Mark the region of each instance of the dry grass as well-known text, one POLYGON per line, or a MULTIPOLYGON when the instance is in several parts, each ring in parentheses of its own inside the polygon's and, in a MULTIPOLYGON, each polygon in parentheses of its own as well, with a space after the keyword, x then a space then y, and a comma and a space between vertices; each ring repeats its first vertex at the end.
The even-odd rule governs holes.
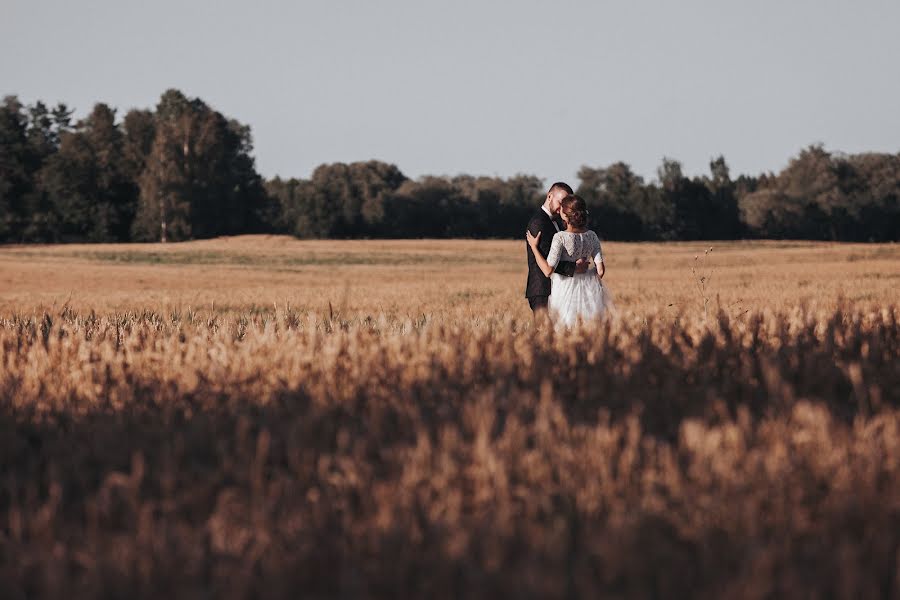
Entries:
MULTIPOLYGON (((410 316, 429 315, 451 321, 501 312, 524 320, 530 314, 523 298, 525 243, 504 241, 300 241, 285 237, 244 236, 180 244, 35 246, 0 248, 0 312, 28 311, 67 305, 77 310, 105 312, 154 308, 165 311, 193 309, 242 310, 275 305, 320 313, 332 306, 354 314, 410 316)), ((622 306, 635 313, 694 312, 703 304, 692 268, 712 277, 704 292, 714 304, 717 293, 724 307, 783 310, 804 302, 832 310, 842 299, 871 308, 896 301, 900 280, 900 244, 870 245, 799 242, 715 242, 710 256, 704 256, 709 243, 678 243, 604 244, 608 265, 608 282, 622 306)))
POLYGON ((279 238, 240 238, 169 246, 10 247, 0 251, 0 597, 20 597, 524 597, 883 598, 900 596, 900 310, 896 302, 900 248, 891 245, 717 244, 709 255, 700 244, 608 244, 609 280, 622 310, 621 318, 562 335, 534 328, 522 296, 524 244, 503 242, 301 242, 279 238))

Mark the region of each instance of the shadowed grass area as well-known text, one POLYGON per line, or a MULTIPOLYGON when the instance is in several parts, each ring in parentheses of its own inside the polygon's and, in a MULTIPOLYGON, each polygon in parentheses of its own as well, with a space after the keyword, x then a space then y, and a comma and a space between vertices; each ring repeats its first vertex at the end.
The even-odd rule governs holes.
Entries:
POLYGON ((896 569, 900 526, 900 308, 764 311, 741 315, 631 316, 562 334, 497 311, 455 321, 305 311, 256 305, 240 313, 190 309, 170 312, 149 304, 140 311, 108 314, 70 310, 0 316, 0 598, 266 598, 325 597, 396 598, 823 598, 893 598, 900 585, 896 569))

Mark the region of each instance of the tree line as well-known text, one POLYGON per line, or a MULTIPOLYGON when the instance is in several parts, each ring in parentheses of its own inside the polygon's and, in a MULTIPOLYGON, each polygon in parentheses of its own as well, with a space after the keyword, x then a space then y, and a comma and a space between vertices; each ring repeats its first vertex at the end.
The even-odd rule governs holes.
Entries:
MULTIPOLYGON (((287 233, 304 238, 517 237, 546 192, 541 178, 528 174, 511 177, 443 176, 406 177, 397 166, 378 161, 319 165, 308 179, 263 179, 255 169, 250 128, 177 90, 167 90, 153 111, 134 109, 118 120, 115 109, 98 102, 87 117, 72 123, 72 112, 64 103, 50 107, 39 101, 27 107, 14 96, 7 96, 0 107, 0 243, 173 241, 258 232, 287 233)), ((593 227, 607 240, 675 240, 777 238, 855 241, 900 241, 900 154, 870 153, 847 155, 812 145, 799 152, 780 173, 732 176, 723 156, 710 161, 709 175, 686 177, 678 161, 664 157, 654 181, 646 181, 622 161, 603 167, 583 166, 579 172, 576 192, 588 201, 593 227)))

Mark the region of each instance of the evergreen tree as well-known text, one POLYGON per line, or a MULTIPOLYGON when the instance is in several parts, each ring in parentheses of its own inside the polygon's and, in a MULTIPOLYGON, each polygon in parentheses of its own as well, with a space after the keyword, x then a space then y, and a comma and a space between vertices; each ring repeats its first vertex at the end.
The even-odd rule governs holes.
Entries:
POLYGON ((0 241, 20 240, 22 223, 26 217, 22 200, 32 187, 31 173, 29 171, 29 150, 27 138, 27 119, 22 105, 15 96, 6 96, 0 106, 0 241))
POLYGON ((132 109, 126 115, 122 123, 124 137, 123 148, 125 164, 129 178, 136 185, 145 167, 147 159, 151 152, 155 138, 155 117, 152 111, 146 110, 132 109))
POLYGON ((115 110, 101 103, 96 105, 89 116, 77 124, 75 131, 63 133, 58 151, 49 158, 40 173, 41 189, 49 201, 53 214, 53 228, 48 234, 59 241, 84 241, 101 242, 128 241, 129 231, 136 207, 137 189, 129 171, 124 153, 124 135, 115 120, 115 110))

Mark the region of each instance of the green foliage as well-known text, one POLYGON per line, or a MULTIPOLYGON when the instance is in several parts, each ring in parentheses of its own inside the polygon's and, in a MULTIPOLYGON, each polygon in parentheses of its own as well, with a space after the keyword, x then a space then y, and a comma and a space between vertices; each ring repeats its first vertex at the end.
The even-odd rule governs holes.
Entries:
POLYGON ((54 216, 40 185, 39 171, 46 160, 57 152, 60 138, 69 128, 70 111, 61 103, 51 110, 40 102, 26 109, 15 96, 6 96, 0 109, 0 241, 46 241, 46 231, 54 216))
POLYGON ((76 126, 75 131, 63 133, 57 152, 49 157, 40 172, 40 185, 53 215, 52 227, 44 234, 55 241, 70 241, 115 242, 128 241, 130 225, 135 211, 137 199, 137 187, 130 175, 124 152, 124 134, 115 121, 115 111, 104 104, 97 104, 90 115, 76 126))
MULTIPOLYGON (((98 103, 88 117, 71 126, 71 111, 64 104, 23 106, 15 96, 7 96, 0 107, 0 242, 173 241, 254 232, 282 232, 305 238, 519 237, 524 223, 544 198, 544 182, 531 174, 504 178, 463 175, 408 179, 396 165, 378 161, 322 164, 306 179, 262 179, 255 169, 251 128, 219 113, 203 101, 171 88, 163 94, 154 110, 131 110, 117 123, 114 109, 98 103)), ((580 168, 577 192, 588 201, 592 227, 606 239, 638 240, 731 239, 746 237, 868 241, 900 240, 900 155, 868 153, 850 156, 830 153, 818 144, 802 150, 781 173, 732 176, 724 156, 711 159, 709 176, 686 177, 679 161, 664 157, 654 181, 646 182, 625 163, 580 168)))
MULTIPOLYGON (((255 210, 263 203, 264 191, 252 157, 252 140, 249 128, 233 120, 229 120, 199 99, 189 99, 176 90, 168 90, 161 98, 156 110, 153 141, 144 159, 144 167, 139 178, 140 200, 133 227, 134 239, 164 241, 211 237, 254 230, 255 210)), ((133 144, 133 162, 138 163, 147 146, 149 125, 135 118, 136 129, 133 144)))
POLYGON ((579 172, 579 178, 581 182, 576 191, 580 195, 584 197, 589 206, 591 226, 608 239, 665 239, 672 218, 670 207, 663 204, 663 198, 655 186, 647 186, 641 177, 633 173, 628 165, 622 162, 618 162, 606 168, 592 168, 584 165, 579 172))
POLYGON ((31 188, 30 174, 28 168, 29 150, 26 137, 27 119, 23 112, 23 107, 15 96, 6 96, 0 109, 0 241, 13 239, 17 230, 21 228, 22 208, 22 200, 31 188))
POLYGON ((860 241, 895 241, 900 239, 900 155, 868 153, 849 156, 829 153, 820 145, 812 145, 790 161, 786 169, 740 199, 741 217, 751 234, 757 237, 860 241))
POLYGON ((276 178, 267 184, 267 190, 276 200, 281 217, 276 219, 273 224, 279 229, 306 238, 349 237, 374 237, 384 230, 386 211, 392 195, 407 179, 396 166, 378 161, 324 164, 315 170, 308 181, 293 179, 286 181, 276 178))
POLYGON ((463 175, 455 177, 425 177, 417 181, 408 180, 396 166, 377 161, 350 163, 338 163, 319 166, 309 180, 275 178, 266 183, 267 193, 276 200, 275 216, 271 221, 274 230, 309 238, 336 237, 426 237, 439 238, 462 237, 517 237, 523 224, 542 200, 542 183, 537 177, 520 175, 507 179, 463 175))

